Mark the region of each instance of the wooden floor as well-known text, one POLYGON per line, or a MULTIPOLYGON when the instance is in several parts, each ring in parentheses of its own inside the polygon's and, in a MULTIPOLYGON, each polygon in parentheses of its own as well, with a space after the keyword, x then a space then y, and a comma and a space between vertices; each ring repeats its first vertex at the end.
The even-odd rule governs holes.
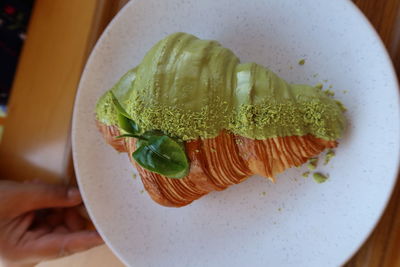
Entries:
MULTIPOLYGON (((6 129, 0 148, 0 172, 8 178, 24 180, 40 178, 49 182, 74 183, 74 177, 71 155, 70 133, 71 115, 75 93, 82 69, 95 42, 109 22, 127 0, 38 0, 35 5, 27 36, 28 36, 21 58, 11 96, 8 116, 5 122, 6 129)), ((356 255, 344 266, 349 267, 400 267, 400 185, 399 182, 380 222, 372 234, 356 255)), ((354 0, 372 22, 384 41, 399 73, 400 69, 400 0, 354 0)), ((58 267, 67 266, 82 267, 123 266, 105 245, 91 250, 65 258, 40 264, 37 266, 58 267)))

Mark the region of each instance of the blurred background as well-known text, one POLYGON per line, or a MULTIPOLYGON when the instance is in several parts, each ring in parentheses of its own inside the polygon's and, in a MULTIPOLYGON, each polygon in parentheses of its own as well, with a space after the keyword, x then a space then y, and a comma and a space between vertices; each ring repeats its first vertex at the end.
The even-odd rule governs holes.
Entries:
MULTIPOLYGON (((52 183, 76 184, 72 162, 70 134, 72 112, 75 94, 82 70, 89 54, 98 38, 111 20, 129 0, 0 0, 0 172, 4 178, 18 180, 39 179, 52 183)), ((400 247, 400 187, 399 182, 380 222, 367 241, 359 251, 345 266, 350 267, 387 267, 400 266, 400 258, 398 251, 400 247)), ((379 33, 389 52, 398 74, 400 70, 400 0, 352 0, 369 19, 379 33)), ((40 264, 39 266, 123 266, 105 245, 83 253, 54 261, 40 264)))
POLYGON ((0 71, 1 74, 0 79, 0 139, 3 131, 3 122, 7 112, 7 105, 17 65, 21 50, 26 37, 26 32, 33 5, 34 0, 2 0, 0 3, 0 71))

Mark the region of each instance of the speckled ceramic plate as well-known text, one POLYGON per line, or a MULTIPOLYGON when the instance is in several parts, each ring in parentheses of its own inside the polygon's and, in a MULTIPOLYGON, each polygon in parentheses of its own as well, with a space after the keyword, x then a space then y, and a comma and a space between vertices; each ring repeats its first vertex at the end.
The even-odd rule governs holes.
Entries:
POLYGON ((73 125, 73 151, 76 172, 85 203, 97 228, 110 247, 123 262, 131 266, 337 266, 345 262, 359 247, 374 227, 388 200, 394 184, 399 160, 399 100, 397 83, 391 63, 381 42, 369 23, 350 1, 340 0, 167 0, 134 0, 123 9, 108 27, 93 51, 83 74, 75 105, 73 125), (154 203, 145 192, 139 178, 134 179, 135 170, 130 164, 126 154, 119 154, 104 142, 95 127, 94 107, 99 96, 114 84, 121 75, 140 62, 147 50, 160 39, 178 30, 194 34, 201 38, 214 39, 231 49, 241 58, 242 62, 253 61, 267 66, 289 81, 297 83, 324 84, 325 88, 330 87, 347 107, 348 128, 335 157, 328 166, 319 166, 320 171, 329 174, 329 180, 323 184, 316 184, 311 177, 306 179, 300 175, 306 168, 291 169, 279 176, 276 185, 260 177, 254 177, 223 192, 213 192, 184 208, 166 208, 154 203), (306 59, 303 67, 298 64, 300 59, 306 59))

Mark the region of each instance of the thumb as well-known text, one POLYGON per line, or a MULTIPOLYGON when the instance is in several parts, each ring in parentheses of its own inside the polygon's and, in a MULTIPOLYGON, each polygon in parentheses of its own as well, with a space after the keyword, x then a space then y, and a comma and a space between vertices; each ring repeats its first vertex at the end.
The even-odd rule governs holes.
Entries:
POLYGON ((15 183, 12 189, 9 188, 8 194, 12 194, 13 201, 10 201, 14 207, 14 216, 17 216, 27 212, 40 209, 60 207, 70 207, 78 205, 82 202, 82 200, 78 189, 74 187, 69 188, 63 185, 54 185, 39 183, 15 183))

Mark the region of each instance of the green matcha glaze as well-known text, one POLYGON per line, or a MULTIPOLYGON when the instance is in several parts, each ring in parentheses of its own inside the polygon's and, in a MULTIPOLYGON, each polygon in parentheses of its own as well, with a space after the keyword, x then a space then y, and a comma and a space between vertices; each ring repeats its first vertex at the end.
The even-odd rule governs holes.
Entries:
MULTIPOLYGON (((199 137, 210 138, 217 136, 221 130, 225 129, 239 135, 254 139, 264 139, 272 137, 310 134, 328 140, 334 140, 341 137, 345 124, 345 120, 340 105, 322 91, 312 86, 289 84, 269 70, 255 63, 240 64, 238 58, 228 49, 213 41, 201 40, 192 35, 181 33, 175 33, 158 42, 145 56, 140 65, 126 73, 115 86, 111 89, 120 103, 143 131, 156 129, 183 140, 193 140, 199 137)), ((115 111, 112 107, 112 100, 107 93, 99 100, 96 110, 98 119, 108 125, 115 124, 115 111)))

